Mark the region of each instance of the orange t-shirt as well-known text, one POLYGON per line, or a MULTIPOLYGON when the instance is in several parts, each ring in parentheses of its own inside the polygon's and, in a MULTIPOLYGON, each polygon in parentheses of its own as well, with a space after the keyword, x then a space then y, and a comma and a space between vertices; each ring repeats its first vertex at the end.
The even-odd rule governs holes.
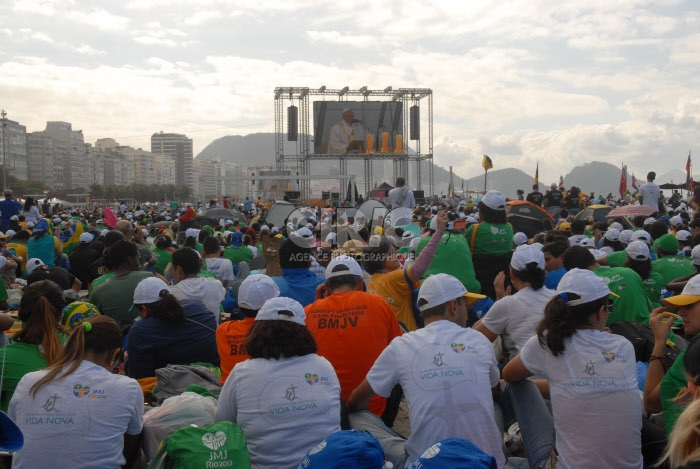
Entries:
MULTIPOLYGON (((413 312, 413 304, 411 291, 404 275, 403 269, 398 269, 388 273, 376 273, 371 276, 367 289, 371 293, 375 293, 384 298, 395 314, 398 320, 403 323, 408 331, 415 331, 417 326, 413 312)), ((413 281, 416 288, 420 286, 419 282, 414 278, 410 266, 408 272, 409 278, 413 281)))
POLYGON ((219 326, 216 331, 216 340, 218 352, 220 359, 220 366, 222 373, 221 382, 224 383, 235 365, 250 358, 246 349, 245 343, 248 333, 254 323, 255 317, 245 319, 238 321, 226 321, 219 326))
MULTIPOLYGON (((400 326, 391 308, 380 296, 358 291, 334 294, 329 297, 318 300, 305 308, 307 328, 312 334, 317 344, 318 355, 325 357, 333 365, 341 385, 341 397, 347 402, 351 393, 364 379, 377 358, 390 342, 401 334, 400 326)), ((381 416, 386 406, 386 399, 376 395, 369 403, 369 410, 377 416, 381 416)))

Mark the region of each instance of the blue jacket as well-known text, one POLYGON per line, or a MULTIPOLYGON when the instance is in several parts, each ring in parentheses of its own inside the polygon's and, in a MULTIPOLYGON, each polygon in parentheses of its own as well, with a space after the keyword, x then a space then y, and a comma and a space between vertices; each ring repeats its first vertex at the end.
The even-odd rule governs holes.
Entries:
POLYGON ((128 359, 125 365, 125 374, 130 377, 136 379, 155 376, 155 370, 171 364, 190 364, 196 362, 204 362, 219 366, 220 361, 216 344, 216 330, 217 326, 215 318, 199 300, 190 299, 181 301, 186 316, 189 320, 180 325, 173 325, 153 317, 148 317, 134 323, 127 336, 127 345, 128 359))
POLYGON ((272 277, 280 289, 280 296, 291 298, 297 301, 304 307, 314 302, 316 298, 316 287, 325 282, 316 276, 311 270, 302 268, 283 268, 283 277, 272 277))
POLYGON ((0 202, 0 210, 1 216, 0 225, 3 229, 8 226, 10 222, 10 218, 14 215, 18 215, 23 206, 20 203, 9 198, 4 198, 6 199, 0 202))

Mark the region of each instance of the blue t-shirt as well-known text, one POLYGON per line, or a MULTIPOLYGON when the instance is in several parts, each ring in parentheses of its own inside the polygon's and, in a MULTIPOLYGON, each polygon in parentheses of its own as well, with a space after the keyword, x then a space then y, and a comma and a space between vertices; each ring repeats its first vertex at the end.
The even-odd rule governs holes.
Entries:
POLYGON ((0 223, 0 227, 4 228, 8 226, 10 222, 10 218, 15 215, 18 215, 23 206, 20 203, 9 198, 4 198, 6 199, 0 202, 0 212, 1 216, 0 223))
POLYGON ((552 290, 556 290, 557 287, 561 279, 567 271, 563 266, 562 268, 552 271, 547 272, 546 278, 544 283, 545 287, 552 290))

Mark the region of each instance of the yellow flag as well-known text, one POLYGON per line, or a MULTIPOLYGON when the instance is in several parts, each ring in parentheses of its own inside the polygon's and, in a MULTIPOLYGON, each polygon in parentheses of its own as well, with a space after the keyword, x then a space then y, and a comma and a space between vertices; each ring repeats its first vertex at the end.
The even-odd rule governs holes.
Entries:
POLYGON ((485 170, 492 169, 493 167, 492 161, 490 157, 484 154, 482 162, 482 166, 485 170))

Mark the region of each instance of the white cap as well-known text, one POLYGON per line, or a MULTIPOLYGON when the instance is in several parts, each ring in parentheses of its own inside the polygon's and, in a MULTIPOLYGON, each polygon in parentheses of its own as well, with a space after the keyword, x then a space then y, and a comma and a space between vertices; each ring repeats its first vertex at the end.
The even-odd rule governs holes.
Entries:
POLYGON ((556 291, 559 295, 572 293, 577 295, 581 298, 566 300, 567 305, 572 306, 591 302, 607 296, 611 294, 616 295, 612 293, 603 279, 590 270, 574 268, 566 273, 561 279, 557 287, 556 291))
POLYGON ((278 233, 280 231, 278 227, 276 226, 275 226, 270 230, 272 234, 273 233, 278 233))
POLYGON ((256 321, 267 320, 283 320, 293 322, 302 326, 305 326, 305 319, 306 317, 304 309, 300 303, 293 299, 285 297, 278 297, 267 300, 260 309, 257 314, 255 319, 256 321), (292 315, 282 314, 279 313, 287 310, 292 315))
POLYGON ((691 239, 692 235, 689 231, 685 230, 680 230, 676 233, 676 237, 678 241, 682 241, 685 242, 691 239))
POLYGON ((437 215, 433 215, 433 216, 431 219, 431 221, 429 227, 430 230, 437 230, 437 215))
POLYGON ((550 184, 550 188, 552 189, 556 189, 557 187, 557 183, 554 182, 550 184))
POLYGON ((680 295, 670 297, 663 300, 664 305, 669 306, 676 306, 674 307, 686 306, 700 301, 700 275, 696 275, 689 280, 686 284, 680 295))
POLYGON ((691 252, 691 261, 693 265, 700 265, 700 245, 698 245, 693 248, 691 252))
POLYGON ((330 232, 326 237, 325 241, 331 244, 332 244, 336 243, 337 235, 335 232, 330 232))
POLYGON ((35 223, 30 221, 31 222, 27 222, 26 225, 27 228, 33 228, 35 225, 35 223))
POLYGON ((494 210, 504 210, 506 202, 504 197, 501 192, 495 190, 491 190, 486 193, 482 199, 482 202, 488 207, 494 210))
POLYGON ((581 246, 588 248, 593 248, 595 247, 595 243, 593 239, 592 238, 584 237, 579 241, 578 245, 581 246))
POLYGON ((467 223, 475 223, 477 222, 477 218, 474 217, 474 216, 470 216, 466 218, 467 223))
POLYGON ((266 231, 270 231, 270 227, 267 225, 262 225, 260 228, 260 230, 261 232, 266 231))
POLYGON ((633 231, 631 230, 622 230, 620 233, 619 240, 623 245, 627 245, 630 242, 633 231))
POLYGON ((634 231, 631 237, 630 242, 636 241, 639 240, 644 241, 647 245, 651 245, 651 235, 647 232, 643 230, 636 230, 638 231, 634 231))
POLYGON ((424 311, 433 307, 438 306, 460 297, 467 297, 468 303, 472 301, 485 298, 484 295, 469 293, 460 281, 456 278, 448 274, 440 273, 428 277, 421 285, 418 295, 418 304, 420 305, 424 299, 426 303, 419 307, 419 311, 424 311))
POLYGON ((670 218, 670 224, 674 226, 677 225, 683 224, 683 220, 680 216, 676 215, 670 218))
POLYGON ((185 232, 186 237, 192 237, 197 238, 198 234, 198 230, 193 228, 188 228, 185 232))
POLYGON ((269 276, 262 274, 254 274, 248 276, 241 284, 239 288, 237 302, 242 307, 253 310, 258 310, 262 307, 264 303, 270 299, 279 297, 280 291, 277 285, 269 276))
POLYGON ((155 303, 164 298, 160 296, 162 291, 164 290, 169 293, 168 285, 163 281, 156 277, 149 277, 140 281, 135 288, 133 296, 133 304, 148 304, 155 303))
POLYGON ((627 255, 633 260, 646 261, 649 257, 649 246, 644 242, 639 240, 637 241, 630 242, 626 249, 627 255))
POLYGON ((623 226, 618 222, 614 222, 609 225, 608 229, 618 229, 616 230, 621 231, 623 230, 623 226))
POLYGON ((16 215, 14 215, 10 217, 10 220, 15 221, 19 220, 19 217, 16 215))
POLYGON ((346 275, 352 275, 361 277, 363 276, 361 267, 355 258, 345 254, 334 257, 326 268, 325 277, 327 279, 334 277, 346 275), (349 269, 347 270, 334 271, 335 268, 340 265, 344 265, 349 269))
POLYGON ((643 224, 645 225, 649 225, 655 223, 657 220, 655 218, 651 217, 645 219, 643 224))
POLYGON ((609 241, 619 241, 620 236, 620 232, 619 230, 614 228, 611 228, 607 230, 605 234, 605 238, 609 241))
POLYGON ((89 243, 94 239, 94 235, 90 233, 86 232, 85 232, 80 235, 79 240, 82 243, 89 243))
POLYGON ((45 265, 41 259, 37 258, 32 258, 27 261, 26 266, 27 274, 31 274, 33 270, 40 266, 45 265))
POLYGON ((407 239, 411 239, 415 237, 415 235, 413 232, 409 231, 404 231, 404 233, 402 235, 402 239, 406 240, 407 239))
POLYGON ((538 268, 543 269, 545 268, 545 259, 540 247, 531 245, 522 245, 517 247, 512 256, 510 265, 514 269, 520 271, 527 271, 527 264, 534 262, 537 263, 538 268))
POLYGON ((296 234, 297 236, 306 238, 311 237, 313 237, 313 233, 310 229, 306 227, 303 227, 297 231, 296 234))
POLYGON ((417 237, 413 237, 415 238, 412 238, 409 246, 409 250, 412 251, 416 251, 417 247, 420 243, 422 239, 423 238, 417 237))
POLYGON ((528 238, 526 234, 522 232, 516 232, 513 237, 513 241, 516 246, 520 246, 527 243, 528 239, 528 238))
POLYGON ((100 234, 102 235, 100 236, 104 236, 111 230, 106 229, 102 229, 100 234))

